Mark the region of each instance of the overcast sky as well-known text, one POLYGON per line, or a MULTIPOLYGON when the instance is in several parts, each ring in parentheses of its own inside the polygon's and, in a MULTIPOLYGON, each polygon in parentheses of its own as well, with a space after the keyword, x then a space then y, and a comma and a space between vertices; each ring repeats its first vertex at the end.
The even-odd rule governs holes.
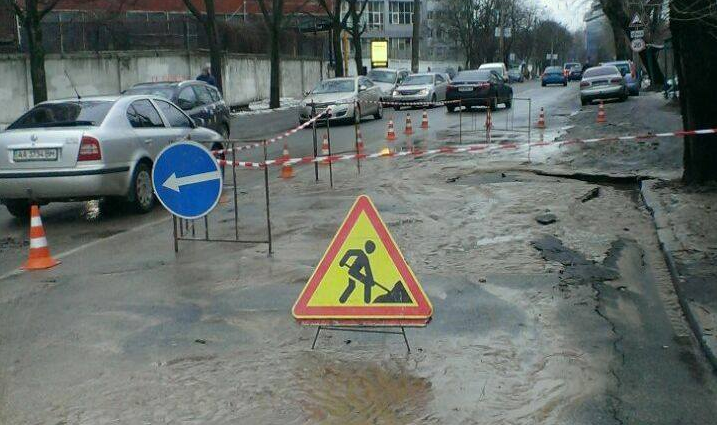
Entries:
POLYGON ((589 0, 538 0, 538 2, 545 5, 553 14, 553 18, 558 21, 563 23, 571 29, 574 30, 584 27, 583 18, 584 14, 588 7, 590 2, 589 0))

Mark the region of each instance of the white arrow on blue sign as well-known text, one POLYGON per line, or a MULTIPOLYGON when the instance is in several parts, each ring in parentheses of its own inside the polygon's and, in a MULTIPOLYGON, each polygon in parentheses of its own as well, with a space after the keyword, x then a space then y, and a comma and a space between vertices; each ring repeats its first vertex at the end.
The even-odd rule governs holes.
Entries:
POLYGON ((215 158, 211 152, 203 146, 194 142, 185 141, 166 146, 155 159, 152 176, 154 191, 158 199, 166 209, 176 216, 187 219, 196 219, 204 216, 213 210, 217 204, 222 190, 222 174, 215 158))

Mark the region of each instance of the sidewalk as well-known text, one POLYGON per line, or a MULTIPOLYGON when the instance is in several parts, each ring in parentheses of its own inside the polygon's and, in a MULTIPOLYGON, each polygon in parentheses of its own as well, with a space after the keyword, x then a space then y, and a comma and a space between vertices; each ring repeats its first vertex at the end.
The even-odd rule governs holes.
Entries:
POLYGON ((641 188, 643 199, 653 215, 661 247, 666 258, 682 306, 686 316, 713 366, 717 371, 717 233, 714 228, 717 218, 717 185, 704 186, 693 188, 683 186, 678 183, 649 180, 642 183, 641 188))

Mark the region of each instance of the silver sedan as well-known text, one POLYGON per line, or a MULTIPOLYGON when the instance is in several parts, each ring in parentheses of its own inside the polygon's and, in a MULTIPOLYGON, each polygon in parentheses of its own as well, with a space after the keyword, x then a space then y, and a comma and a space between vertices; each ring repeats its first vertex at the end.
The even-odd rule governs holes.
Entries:
POLYGON ((584 72, 580 85, 581 104, 584 106, 596 100, 619 98, 622 102, 627 99, 629 94, 626 82, 618 68, 614 66, 601 66, 590 68, 584 72))
POLYGON ((301 104, 300 121, 304 122, 310 119, 313 105, 316 115, 324 112, 329 106, 332 110, 331 120, 360 122, 363 117, 370 116, 380 120, 383 116, 383 107, 381 103, 382 91, 373 81, 366 77, 358 77, 336 78, 321 81, 312 91, 307 93, 301 104))
POLYGON ((194 140, 207 142, 214 147, 221 146, 222 137, 214 131, 196 126, 190 118, 172 103, 154 96, 136 95, 132 96, 109 96, 49 101, 37 105, 0 133, 0 200, 16 217, 28 217, 30 202, 43 204, 53 201, 68 201, 107 198, 129 203, 139 212, 148 212, 155 204, 151 180, 152 163, 159 152, 170 143, 189 137, 194 140))
POLYGON ((391 100, 397 104, 393 107, 399 111, 402 103, 431 102, 445 101, 448 82, 443 75, 435 73, 424 73, 422 74, 414 74, 410 75, 393 91, 391 100))

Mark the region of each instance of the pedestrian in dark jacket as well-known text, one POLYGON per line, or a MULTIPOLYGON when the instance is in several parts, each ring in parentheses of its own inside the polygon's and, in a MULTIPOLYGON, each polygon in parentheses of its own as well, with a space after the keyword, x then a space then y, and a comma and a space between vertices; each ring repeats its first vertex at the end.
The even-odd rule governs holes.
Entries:
POLYGON ((206 82, 206 83, 216 87, 216 81, 215 77, 211 74, 211 68, 208 64, 202 68, 202 71, 200 75, 196 77, 196 80, 206 82))

